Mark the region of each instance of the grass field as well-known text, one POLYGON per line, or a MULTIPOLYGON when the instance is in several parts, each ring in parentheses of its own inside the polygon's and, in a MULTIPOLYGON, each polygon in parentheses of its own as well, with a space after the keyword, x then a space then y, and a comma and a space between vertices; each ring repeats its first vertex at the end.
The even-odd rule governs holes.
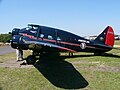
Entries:
MULTIPOLYGON (((102 56, 94 56, 93 53, 75 53, 74 57, 68 57, 68 53, 61 53, 61 55, 59 56, 55 54, 54 55, 50 55, 46 57, 40 59, 34 66, 25 68, 20 67, 18 68, 0 67, 0 90, 61 90, 68 89, 93 90, 120 90, 120 51, 118 50, 113 50, 102 56)), ((0 56, 0 63, 5 63, 10 60, 15 60, 15 53, 10 53, 12 54, 4 55, 0 56)), ((120 42, 116 42, 117 45, 120 45, 120 42)), ((28 55, 26 51, 26 56, 28 55)))

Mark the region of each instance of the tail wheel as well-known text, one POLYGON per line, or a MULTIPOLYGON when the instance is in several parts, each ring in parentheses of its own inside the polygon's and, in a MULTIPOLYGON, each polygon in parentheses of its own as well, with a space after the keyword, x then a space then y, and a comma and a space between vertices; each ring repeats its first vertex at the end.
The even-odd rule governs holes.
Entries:
POLYGON ((35 64, 36 60, 36 57, 32 55, 31 55, 29 56, 28 56, 26 60, 27 64, 31 65, 29 64, 35 64))

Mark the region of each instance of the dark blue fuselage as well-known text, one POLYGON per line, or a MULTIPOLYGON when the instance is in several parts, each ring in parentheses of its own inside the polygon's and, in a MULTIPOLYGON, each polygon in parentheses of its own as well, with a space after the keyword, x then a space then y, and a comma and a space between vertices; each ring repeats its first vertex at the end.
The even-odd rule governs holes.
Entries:
POLYGON ((35 25, 30 25, 29 27, 18 30, 16 30, 16 33, 14 29, 13 35, 12 44, 11 44, 13 48, 17 48, 26 49, 24 50, 29 49, 34 50, 38 52, 43 52, 43 51, 47 52, 56 51, 61 51, 78 52, 105 52, 110 50, 112 49, 103 45, 96 45, 94 41, 91 41, 89 40, 74 34, 58 29, 42 26, 36 25, 35 25))

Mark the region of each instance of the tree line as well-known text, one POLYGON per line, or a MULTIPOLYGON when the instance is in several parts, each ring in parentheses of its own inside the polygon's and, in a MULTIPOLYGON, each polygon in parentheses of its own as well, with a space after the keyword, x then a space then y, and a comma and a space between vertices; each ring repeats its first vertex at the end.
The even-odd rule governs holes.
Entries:
POLYGON ((3 43, 9 42, 12 36, 9 34, 0 34, 0 42, 4 42, 3 43))

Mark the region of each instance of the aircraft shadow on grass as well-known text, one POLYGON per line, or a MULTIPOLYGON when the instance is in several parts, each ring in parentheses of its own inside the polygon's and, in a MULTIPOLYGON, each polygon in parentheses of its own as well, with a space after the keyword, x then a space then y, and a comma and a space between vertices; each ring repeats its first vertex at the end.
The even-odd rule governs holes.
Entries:
POLYGON ((34 66, 36 67, 34 68, 37 68, 40 73, 42 73, 43 76, 48 80, 55 86, 60 88, 69 89, 76 89, 84 88, 89 85, 88 84, 88 83, 86 79, 82 76, 80 72, 78 72, 72 64, 66 61, 64 61, 65 57, 58 56, 54 55, 50 56, 44 57, 37 62, 34 66))
POLYGON ((67 56, 62 56, 65 58, 71 58, 84 57, 92 57, 96 56, 107 57, 120 58, 120 55, 118 55, 110 53, 102 53, 99 55, 100 54, 96 55, 92 54, 78 55, 75 55, 71 57, 67 56))
POLYGON ((105 54, 101 56, 108 57, 120 58, 120 55, 117 55, 109 53, 103 53, 105 54))
MULTIPOLYGON (((89 83, 87 81, 81 74, 82 73, 78 72, 72 64, 64 60, 67 58, 85 57, 93 57, 94 55, 95 54, 81 55, 76 55, 71 57, 67 56, 59 56, 58 52, 57 54, 52 54, 45 56, 44 56, 41 58, 40 59, 34 66, 36 68, 37 68, 40 73, 42 73, 42 75, 54 85, 57 87, 67 89, 78 89, 87 87, 89 83)), ((105 53, 101 56, 105 57, 109 57, 120 58, 120 56, 112 54, 106 53, 105 53)))
POLYGON ((66 55, 62 56, 61 57, 65 59, 66 58, 71 58, 84 57, 92 57, 96 56, 107 57, 120 58, 120 55, 118 55, 110 53, 102 53, 99 55, 100 54, 97 55, 91 54, 79 55, 67 56, 68 55, 64 56, 66 55))
POLYGON ((0 87, 0 90, 2 90, 2 87, 0 87))

